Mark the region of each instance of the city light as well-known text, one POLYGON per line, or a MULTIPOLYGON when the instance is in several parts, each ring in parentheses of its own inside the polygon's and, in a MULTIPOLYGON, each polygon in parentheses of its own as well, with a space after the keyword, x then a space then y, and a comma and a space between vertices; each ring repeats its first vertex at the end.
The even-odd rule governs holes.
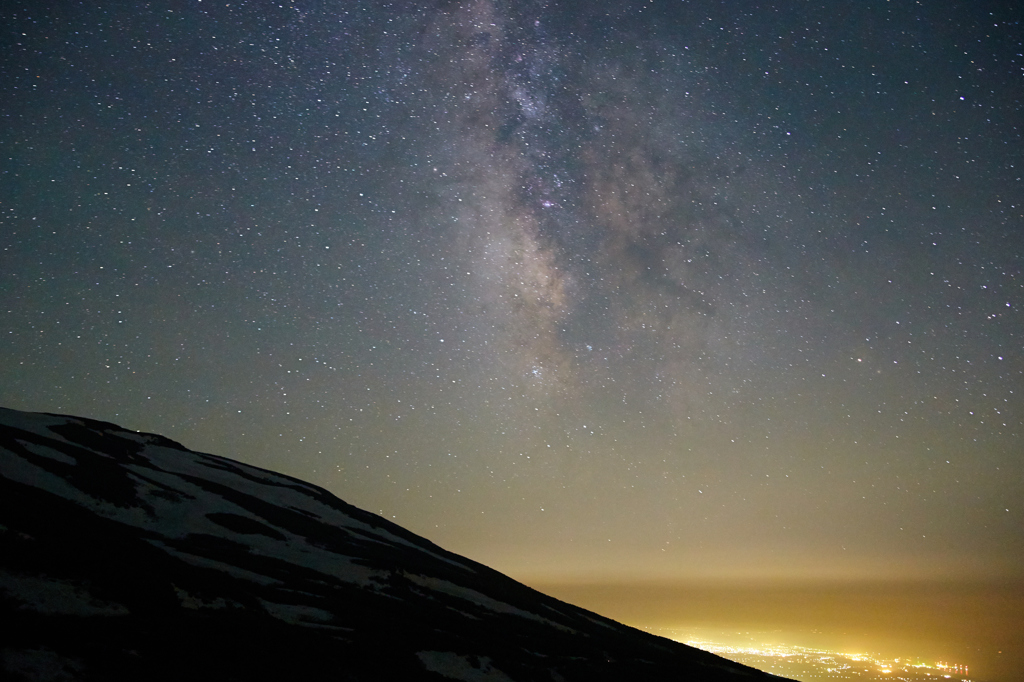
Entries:
POLYGON ((865 652, 842 652, 806 647, 777 644, 739 645, 726 644, 702 638, 676 636, 672 638, 695 647, 770 673, 802 682, 817 682, 823 680, 857 680, 864 682, 898 681, 903 682, 921 682, 943 680, 954 682, 970 682, 968 666, 944 661, 928 662, 913 658, 888 659, 876 654, 865 652))

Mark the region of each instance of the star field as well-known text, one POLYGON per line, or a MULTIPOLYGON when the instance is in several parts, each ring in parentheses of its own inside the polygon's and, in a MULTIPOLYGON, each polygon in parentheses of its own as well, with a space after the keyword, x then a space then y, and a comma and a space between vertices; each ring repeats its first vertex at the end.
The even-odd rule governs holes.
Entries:
POLYGON ((1024 193, 1021 182, 1022 38, 1019 14, 998 3, 768 3, 755 7, 707 1, 588 4, 468 0, 460 2, 25 4, 4 7, 0 67, 0 403, 13 408, 77 414, 168 435, 186 445, 301 477, 452 549, 526 580, 737 578, 1020 578, 1024 563, 1022 437, 1024 193))

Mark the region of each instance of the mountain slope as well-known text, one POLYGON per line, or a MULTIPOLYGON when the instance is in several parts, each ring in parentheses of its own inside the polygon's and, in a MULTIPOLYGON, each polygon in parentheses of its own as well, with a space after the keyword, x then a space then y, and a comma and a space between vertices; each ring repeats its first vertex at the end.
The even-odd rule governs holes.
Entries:
POLYGON ((0 409, 0 614, 10 633, 0 644, 0 669, 15 679, 156 680, 198 676, 230 680, 278 679, 523 681, 528 680, 759 680, 770 676, 690 647, 644 633, 541 594, 482 565, 446 551, 384 519, 354 507, 312 484, 217 456, 193 452, 169 439, 87 419, 0 409))

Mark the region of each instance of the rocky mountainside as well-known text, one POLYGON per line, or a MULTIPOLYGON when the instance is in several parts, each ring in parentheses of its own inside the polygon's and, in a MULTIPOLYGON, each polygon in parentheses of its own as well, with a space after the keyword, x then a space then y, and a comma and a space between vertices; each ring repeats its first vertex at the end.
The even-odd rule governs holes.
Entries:
POLYGON ((702 651, 639 631, 544 595, 482 565, 449 552, 380 517, 354 507, 308 483, 221 457, 193 452, 166 438, 81 418, 0 409, 0 614, 6 633, 0 640, 0 663, 6 679, 49 680, 356 680, 575 681, 626 680, 749 681, 777 678, 702 651))

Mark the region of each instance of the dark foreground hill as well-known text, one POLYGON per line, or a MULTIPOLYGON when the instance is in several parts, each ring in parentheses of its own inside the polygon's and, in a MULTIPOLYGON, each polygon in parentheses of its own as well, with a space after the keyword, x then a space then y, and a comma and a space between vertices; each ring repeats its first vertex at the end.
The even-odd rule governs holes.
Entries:
POLYGON ((168 439, 82 418, 0 410, 0 618, 5 634, 0 640, 0 678, 39 680, 344 680, 587 681, 753 681, 771 676, 687 646, 633 629, 544 595, 482 565, 446 551, 388 521, 354 507, 312 484, 220 457, 193 452, 168 439))

